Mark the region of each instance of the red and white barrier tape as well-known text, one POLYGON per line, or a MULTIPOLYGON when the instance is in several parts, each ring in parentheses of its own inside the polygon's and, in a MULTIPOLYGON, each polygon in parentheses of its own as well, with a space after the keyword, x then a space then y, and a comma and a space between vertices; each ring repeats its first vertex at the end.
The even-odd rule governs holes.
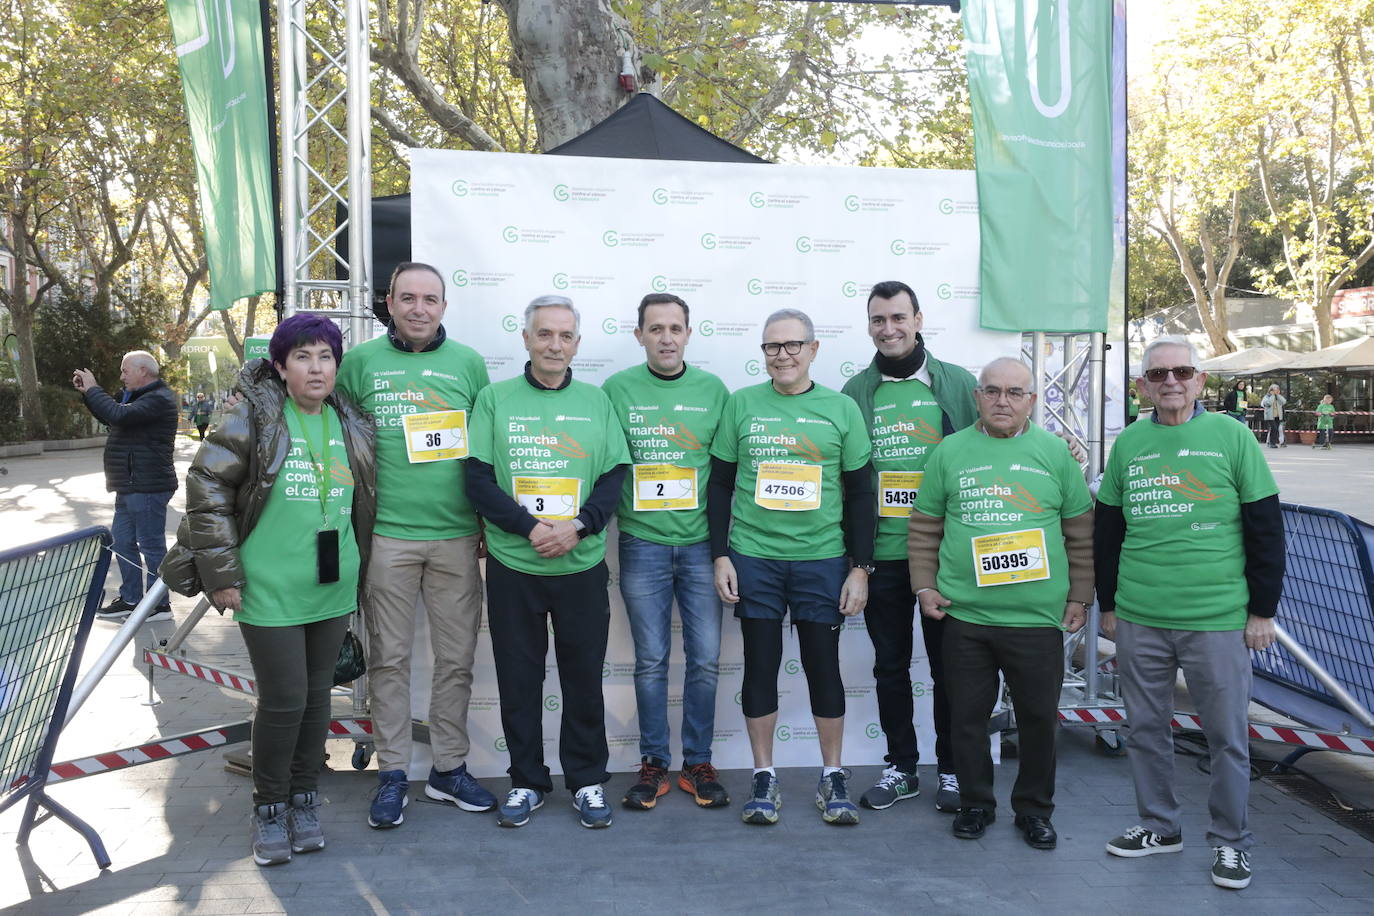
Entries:
POLYGON ((256 695, 256 684, 253 679, 241 674, 204 665, 171 656, 152 649, 144 649, 143 656, 145 663, 152 664, 172 672, 207 681, 223 687, 254 696, 256 695))
MULTIPOLYGON (((1254 740, 1302 746, 1323 750, 1332 750, 1374 757, 1374 737, 1343 735, 1306 728, 1273 725, 1251 722, 1248 727, 1249 737, 1254 740)), ((1124 724, 1127 720, 1124 709, 1119 707, 1060 707, 1059 720, 1068 725, 1124 724)), ((1202 731, 1201 720, 1195 715, 1176 712, 1170 721, 1174 728, 1190 731, 1202 731)))

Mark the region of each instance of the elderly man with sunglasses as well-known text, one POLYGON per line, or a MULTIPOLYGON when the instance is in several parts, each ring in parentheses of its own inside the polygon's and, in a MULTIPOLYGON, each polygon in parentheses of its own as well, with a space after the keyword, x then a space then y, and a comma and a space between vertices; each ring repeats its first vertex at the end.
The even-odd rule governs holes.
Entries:
POLYGON ((1250 884, 1252 836, 1247 819, 1250 774, 1247 719, 1251 680, 1249 649, 1263 650, 1273 642, 1284 567, 1283 525, 1275 481, 1251 432, 1223 415, 1205 412, 1197 398, 1206 378, 1186 340, 1158 338, 1145 349, 1138 385, 1156 406, 1153 421, 1134 424, 1120 435, 1110 454, 1099 492, 1094 540, 1097 584, 1104 634, 1116 640, 1128 726, 1126 744, 1141 822, 1107 843, 1106 852, 1123 858, 1182 851, 1181 806, 1173 785, 1175 758, 1171 728, 1177 672, 1181 667, 1204 728, 1210 754, 1209 845, 1213 847, 1212 881, 1218 886, 1240 890, 1250 884))
POLYGON ((1031 848, 1054 849, 1058 838, 1051 822, 1056 775, 1055 746, 1063 671, 1063 631, 1075 632, 1083 626, 1092 596, 1092 500, 1078 464, 1055 436, 1028 421, 1036 397, 1030 370, 1018 360, 999 357, 983 369, 974 392, 979 418, 975 425, 946 437, 932 452, 910 517, 908 547, 911 578, 924 616, 945 620, 942 653, 950 704, 952 759, 960 786, 960 805, 951 830, 960 839, 979 839, 995 817, 994 770, 986 734, 997 696, 999 671, 1004 675, 1014 706, 1020 742, 1018 771, 1011 797, 1015 825, 1031 848))

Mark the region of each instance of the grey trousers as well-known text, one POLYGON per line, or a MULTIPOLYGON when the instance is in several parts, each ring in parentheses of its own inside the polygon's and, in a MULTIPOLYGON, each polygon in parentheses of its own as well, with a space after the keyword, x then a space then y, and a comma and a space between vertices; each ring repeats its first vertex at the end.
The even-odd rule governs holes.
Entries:
POLYGON ((1177 671, 1181 668, 1202 723, 1210 752, 1211 782, 1208 803, 1211 821, 1207 836, 1208 845, 1248 850, 1254 842, 1247 823, 1250 773, 1247 714, 1251 688, 1251 665, 1242 630, 1194 631, 1154 628, 1118 619, 1116 635, 1120 676, 1128 721, 1125 744, 1134 784, 1141 826, 1166 837, 1181 834, 1181 807, 1174 789, 1175 753, 1171 727, 1177 671))

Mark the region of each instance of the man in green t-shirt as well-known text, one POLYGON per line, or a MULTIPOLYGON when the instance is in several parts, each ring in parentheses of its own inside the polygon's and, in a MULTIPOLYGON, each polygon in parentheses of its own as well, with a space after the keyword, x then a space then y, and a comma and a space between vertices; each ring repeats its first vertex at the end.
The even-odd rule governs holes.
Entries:
POLYGON ((684 353, 691 335, 688 304, 671 293, 650 293, 639 302, 636 338, 646 351, 646 363, 615 373, 603 386, 623 427, 634 463, 626 481, 619 508, 619 582, 635 646, 635 695, 640 734, 641 764, 638 777, 622 800, 629 809, 651 809, 669 789, 668 675, 673 604, 676 599, 682 626, 685 672, 682 696, 682 770, 677 783, 703 807, 727 806, 730 797, 711 766, 722 606, 714 588, 706 518, 706 495, 710 471, 710 447, 729 392, 715 375, 685 363, 684 353))
POLYGON ((1128 858, 1182 850, 1181 807, 1173 786, 1174 744, 1171 729, 1177 673, 1182 668, 1207 739, 1211 770, 1209 843, 1213 848, 1212 881, 1220 887, 1241 889, 1251 882, 1249 852, 1254 840, 1247 819, 1250 775, 1247 715, 1251 682, 1250 649, 1263 650, 1272 644, 1285 564, 1283 522, 1275 482, 1256 440, 1246 427, 1204 410, 1197 398, 1206 380, 1188 341, 1164 336, 1145 349, 1138 384, 1156 407, 1151 422, 1138 423, 1123 432, 1111 450, 1098 495, 1095 554, 1103 633, 1116 640, 1123 696, 1129 724, 1126 743, 1141 822, 1107 843, 1107 853, 1128 858))
POLYGON ((952 827, 955 837, 977 840, 995 818, 994 773, 987 737, 988 722, 997 698, 999 670, 1011 693, 1019 736, 1018 773, 1011 795, 1015 825, 1034 849, 1054 849, 1058 839, 1052 824, 1059 698, 1063 677, 1063 631, 1075 632, 1083 626, 1093 589, 1091 498, 1078 464, 1057 437, 1028 422, 1036 398, 1030 369, 1016 359, 998 358, 984 367, 975 390, 979 420, 975 425, 946 437, 931 455, 909 522, 909 570, 924 616, 945 620, 942 661, 951 705, 951 744, 960 787, 960 806, 952 827))
POLYGON ((469 413, 478 394, 489 382, 484 360, 473 349, 449 338, 442 323, 446 305, 443 279, 434 267, 414 261, 397 265, 386 296, 391 318, 386 334, 348 350, 338 372, 337 389, 375 418, 377 429, 377 516, 372 542, 364 618, 368 633, 368 680, 380 783, 368 815, 372 828, 398 827, 404 820, 411 755, 411 661, 418 599, 423 598, 433 654, 433 680, 428 720, 434 761, 424 793, 468 811, 491 811, 497 800, 467 772, 465 759, 470 747, 467 719, 483 596, 477 556, 480 539, 477 519, 464 492, 464 473, 469 413))
POLYGON ((770 381, 735 392, 727 402, 713 443, 708 518, 716 588, 722 600, 736 605, 744 646, 742 705, 754 760, 751 798, 741 813, 746 824, 777 823, 781 792, 771 756, 778 709, 777 677, 783 648, 782 620, 790 612, 796 634, 824 764, 815 800, 827 824, 857 824, 858 811, 848 794, 848 771, 841 766, 845 698, 839 665, 839 640, 844 618, 863 612, 872 565, 875 517, 869 435, 855 402, 810 380, 809 369, 819 348, 809 316, 786 308, 772 314, 764 324, 762 348, 770 381))
MULTIPOLYGON (((880 725, 887 739, 886 769, 860 799, 861 805, 880 810, 919 794, 917 771, 919 759, 911 675, 916 601, 911 585, 907 561, 907 521, 931 450, 947 435, 969 426, 978 418, 972 395, 977 380, 963 367, 941 361, 929 352, 921 333, 924 316, 912 288, 899 281, 882 281, 873 287, 867 303, 867 329, 877 351, 869 366, 845 384, 842 391, 858 403, 872 437, 878 519, 874 558, 875 571, 869 582, 869 599, 864 614, 867 632, 874 647, 874 678, 880 725)), ((918 617, 929 666, 938 781, 935 803, 938 810, 952 812, 959 807, 959 786, 949 741, 950 715, 942 662, 943 620, 918 617)))
POLYGON ((553 787, 543 748, 545 662, 551 625, 562 696, 559 758, 583 827, 598 828, 612 824, 602 785, 609 777, 602 680, 609 628, 608 571, 605 561, 605 531, 618 503, 630 456, 610 401, 599 388, 573 379, 570 365, 580 344, 579 316, 570 298, 541 295, 526 308, 523 341, 530 358, 522 375, 494 384, 481 392, 474 409, 472 451, 467 478, 468 498, 486 522, 488 618, 512 788, 499 810, 500 826, 522 827, 553 787))

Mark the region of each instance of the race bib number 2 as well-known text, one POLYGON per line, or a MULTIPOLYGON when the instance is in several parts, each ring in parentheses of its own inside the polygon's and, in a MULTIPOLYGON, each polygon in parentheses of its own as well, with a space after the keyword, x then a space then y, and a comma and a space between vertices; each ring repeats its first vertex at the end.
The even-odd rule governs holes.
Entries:
POLYGON ((755 503, 765 509, 780 511, 805 511, 819 508, 821 503, 821 466, 813 464, 774 462, 763 462, 758 465, 755 495, 755 503))
POLYGON ((513 477, 513 490, 516 501, 537 518, 553 520, 570 520, 576 517, 580 507, 580 494, 581 480, 577 478, 523 477, 513 477))
POLYGON ((466 458, 468 454, 468 440, 466 428, 467 413, 463 410, 426 412, 410 414, 403 417, 403 425, 407 455, 410 463, 419 463, 466 458))
POLYGON ((1028 529, 1019 531, 972 537, 972 546, 976 584, 980 587, 995 586, 1050 579, 1044 529, 1028 529))
POLYGON ((695 468, 685 468, 667 464, 637 465, 633 465, 634 511, 656 511, 689 510, 698 508, 697 473, 695 468))

